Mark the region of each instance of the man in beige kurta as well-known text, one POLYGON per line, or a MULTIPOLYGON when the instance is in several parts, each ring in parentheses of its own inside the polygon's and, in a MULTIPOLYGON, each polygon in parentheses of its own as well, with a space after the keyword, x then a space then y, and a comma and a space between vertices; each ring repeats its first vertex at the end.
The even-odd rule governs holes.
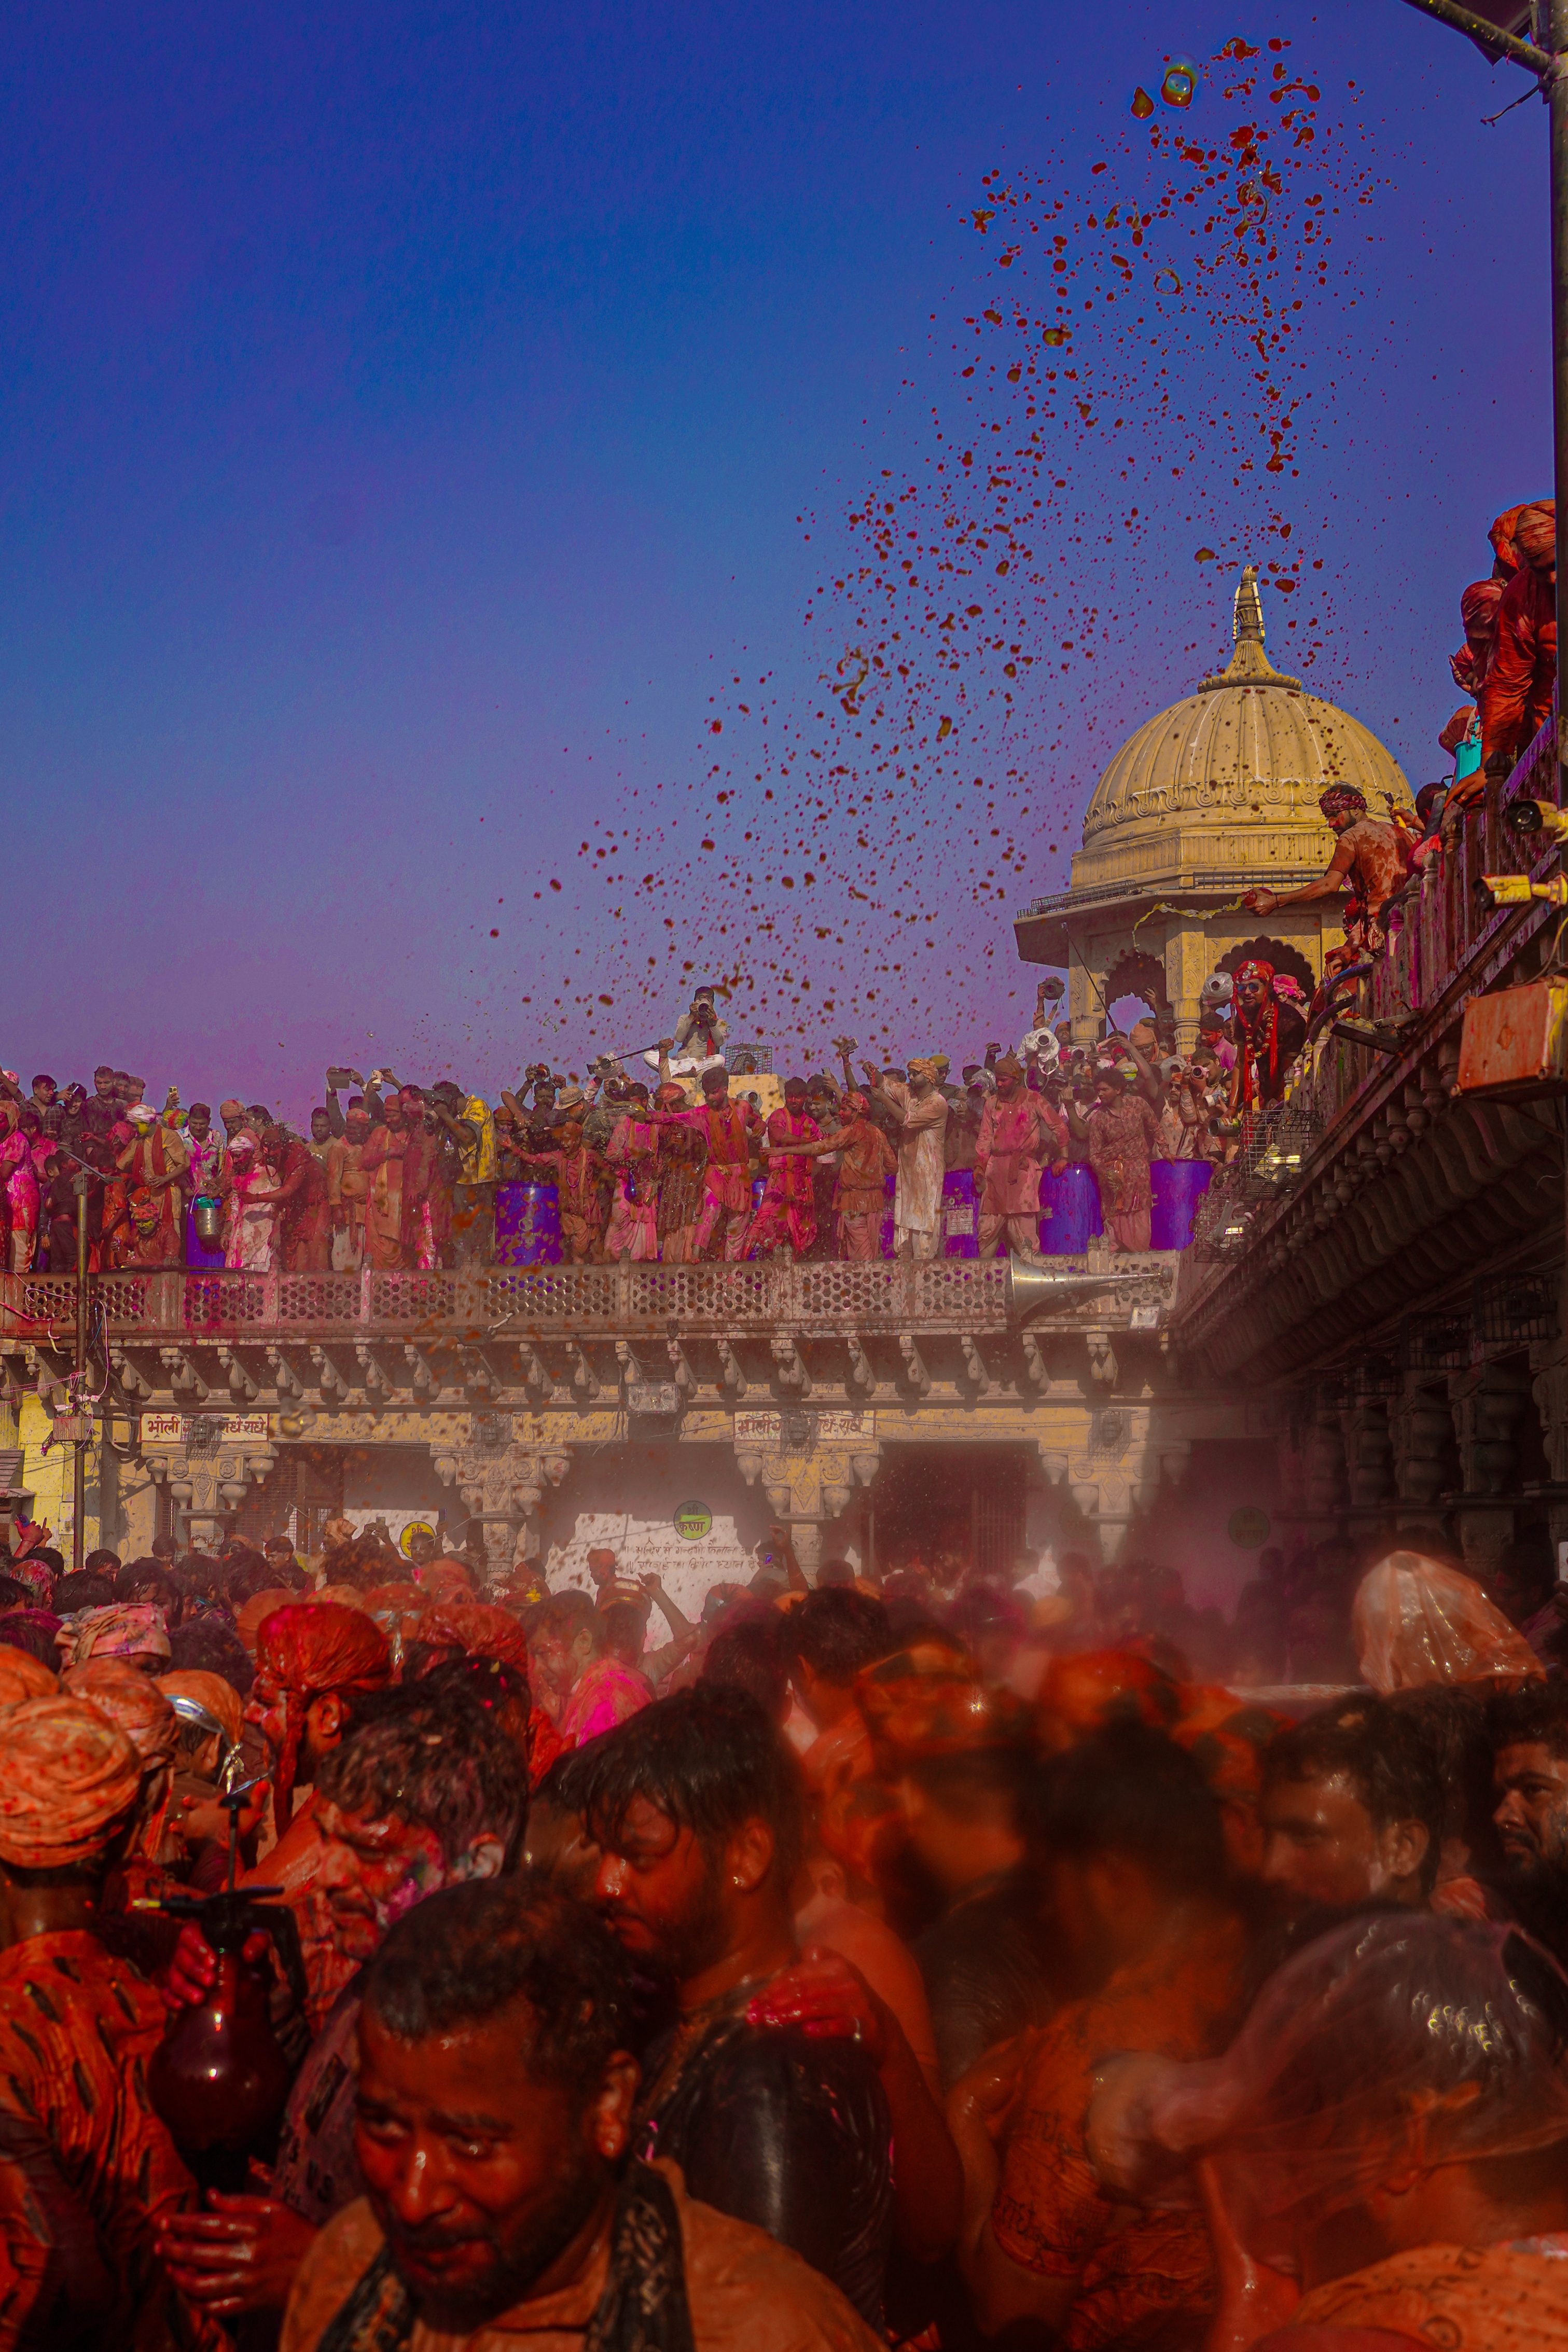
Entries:
POLYGON ((328 1205, 332 1232, 331 1262, 334 1270, 360 1272, 364 1258, 366 1202, 371 1179, 362 1170, 364 1149, 370 1131, 369 1117, 361 1105, 350 1105, 345 1118, 345 1134, 329 1141, 323 1155, 328 1177, 328 1205))
POLYGON ((902 1258, 934 1260, 941 1248, 944 1181, 946 1171, 945 1140, 948 1107, 940 1087, 949 1066, 946 1055, 911 1058, 907 1083, 890 1077, 884 1080, 874 1065, 862 1065, 868 1081, 898 1118, 901 1130, 894 1202, 894 1255, 902 1258))

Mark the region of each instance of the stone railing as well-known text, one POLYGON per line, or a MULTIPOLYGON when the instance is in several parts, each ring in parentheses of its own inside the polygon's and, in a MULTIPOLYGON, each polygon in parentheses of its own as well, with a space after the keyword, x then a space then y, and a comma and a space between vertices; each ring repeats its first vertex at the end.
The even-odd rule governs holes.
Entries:
MULTIPOLYGON (((257 1338, 291 1333, 364 1338, 375 1330, 413 1338, 427 1333, 480 1338, 618 1333, 636 1329, 758 1333, 905 1329, 998 1330, 1007 1326, 1005 1261, 791 1263, 773 1260, 739 1265, 595 1266, 348 1274, 120 1273, 91 1278, 93 1325, 119 1341, 257 1338)), ((70 1276, 0 1276, 0 1338, 54 1347, 68 1345, 75 1328, 76 1282, 70 1276)), ((1074 1260, 1052 1262, 1072 1272, 1074 1260)))

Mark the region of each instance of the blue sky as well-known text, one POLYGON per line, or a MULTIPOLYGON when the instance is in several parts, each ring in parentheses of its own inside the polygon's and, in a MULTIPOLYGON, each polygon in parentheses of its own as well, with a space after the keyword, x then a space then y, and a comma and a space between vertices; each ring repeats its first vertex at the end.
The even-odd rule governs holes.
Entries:
POLYGON ((1119 733, 1186 688, 1224 646, 1234 567, 1248 553, 1301 562, 1298 603, 1270 599, 1270 646, 1382 733, 1416 782, 1438 772, 1459 587, 1486 571, 1490 515, 1551 483, 1544 110, 1481 122, 1524 85, 1396 0, 1269 8, 1071 5, 641 7, 94 6, 12 16, 1 147, 4 478, 0 716, 10 880, 5 1064, 70 1077, 106 1057, 190 1095, 237 1092, 302 1114, 329 1058, 499 1086, 542 1053, 564 1068, 660 1034, 693 975, 732 979, 736 1024, 802 1066, 844 1022, 880 1051, 1016 1034, 1033 981, 1015 964, 1008 908, 1063 881, 1079 812, 1119 733), (835 695, 871 645, 854 580, 870 496, 890 483, 933 528, 986 523, 956 444, 1006 412, 1006 362, 1081 370, 1040 445, 1051 484, 1030 567, 1014 566, 986 668, 939 669, 936 620, 905 630, 907 710, 931 733, 920 767, 874 776, 835 695), (1176 184, 1172 141, 1218 144, 1267 111, 1273 60, 1317 90, 1307 147, 1281 136, 1262 293, 1291 324, 1294 474, 1237 473, 1263 416, 1240 278, 1151 288, 1112 262, 1100 191, 1149 207, 1176 184), (1063 352, 1040 347, 1057 275, 1027 237, 1005 277, 996 191, 1023 192, 1065 232, 1080 307, 1063 352), (1129 101, 1175 52, 1203 64, 1194 106, 1137 124, 1129 101), (1222 98, 1233 37, 1260 50, 1257 102, 1222 98), (1302 242, 1314 206, 1333 226, 1322 270, 1302 242))

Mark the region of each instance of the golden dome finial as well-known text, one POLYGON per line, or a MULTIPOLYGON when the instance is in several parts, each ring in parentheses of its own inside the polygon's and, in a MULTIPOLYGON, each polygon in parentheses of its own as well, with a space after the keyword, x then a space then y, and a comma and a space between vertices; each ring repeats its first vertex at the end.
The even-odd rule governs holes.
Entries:
POLYGON ((1224 669, 1201 680, 1200 692, 1223 685, 1279 685, 1301 690, 1301 680, 1276 671, 1264 650, 1265 630, 1258 569, 1250 562, 1243 567, 1235 593, 1233 609, 1234 653, 1224 669))
POLYGON ((1233 640, 1239 644, 1244 639, 1264 645, 1266 635, 1256 566, 1249 563, 1243 568, 1235 593, 1233 610, 1233 640))

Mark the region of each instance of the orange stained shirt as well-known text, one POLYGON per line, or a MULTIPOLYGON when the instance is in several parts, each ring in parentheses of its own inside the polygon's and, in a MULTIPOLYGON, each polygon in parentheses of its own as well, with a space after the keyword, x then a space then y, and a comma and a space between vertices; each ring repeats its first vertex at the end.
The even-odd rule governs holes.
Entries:
POLYGON ((197 2191, 148 2095, 145 2069, 165 2027, 161 1998, 136 1969, 110 1954, 95 1937, 78 1929, 28 1938, 0 1952, 0 2347, 89 2340, 104 2352, 217 2351, 231 2339, 175 2294, 154 2253, 154 2224, 166 2214, 197 2207, 197 2191))
POLYGON ((1025 2074, 1019 2121, 1009 2141, 991 2221, 998 2245, 1019 2266, 1042 2276, 1079 2282, 1061 2340, 1072 2352, 1114 2345, 1171 2351, 1201 2344, 1215 2301, 1215 2273, 1207 2227, 1197 2212, 1160 2211, 1111 2203, 1101 2195, 1085 2147, 1084 2128, 1097 2064, 1111 2053, 1138 2051, 1190 2060, 1213 2054, 1235 2023, 1246 1940, 1239 1920, 1225 1914, 1141 1962, 1116 1969, 1094 1996, 1066 2006, 1040 2033, 1025 2074))
MULTIPOLYGON (((654 2162, 673 2190, 681 2235, 685 2281, 695 2352, 883 2352, 879 2342, 833 2285, 795 2253, 758 2230, 687 2196, 678 2166, 663 2159, 654 2162)), ((415 2319, 409 2352, 580 2352, 609 2272, 609 2225, 600 2234, 577 2281, 553 2294, 529 2298, 466 2336, 438 2335, 415 2319)), ((298 2276, 282 2327, 281 2352, 316 2352, 334 2319, 383 2249, 384 2242, 367 2201, 360 2200, 340 2213, 315 2242, 298 2276)))

